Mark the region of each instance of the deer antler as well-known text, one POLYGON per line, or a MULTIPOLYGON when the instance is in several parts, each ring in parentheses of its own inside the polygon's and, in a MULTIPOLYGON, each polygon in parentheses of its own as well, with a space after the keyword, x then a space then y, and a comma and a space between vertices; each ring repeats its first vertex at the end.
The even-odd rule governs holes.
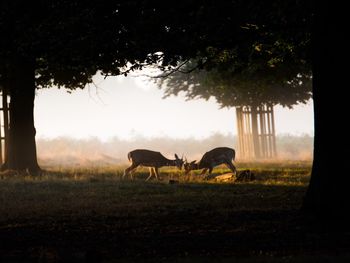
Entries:
POLYGON ((184 153, 183 152, 181 159, 182 161, 184 157, 184 153))

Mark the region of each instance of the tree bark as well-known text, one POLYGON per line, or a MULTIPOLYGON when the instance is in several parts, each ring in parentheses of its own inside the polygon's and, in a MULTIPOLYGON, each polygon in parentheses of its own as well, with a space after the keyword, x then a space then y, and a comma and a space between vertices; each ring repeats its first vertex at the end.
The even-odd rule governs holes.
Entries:
POLYGON ((344 122, 348 108, 348 97, 339 90, 348 82, 346 79, 348 75, 346 66, 341 64, 342 60, 349 61, 345 56, 349 46, 349 42, 346 38, 342 27, 347 24, 338 20, 334 20, 334 16, 329 17, 328 14, 333 14, 326 5, 317 7, 315 19, 313 40, 313 89, 315 134, 314 135, 314 158, 310 183, 302 205, 302 211, 319 216, 336 219, 340 219, 349 216, 347 212, 349 206, 347 192, 348 172, 348 150, 345 146, 348 135, 344 122), (336 118, 339 116, 343 118, 336 118))
POLYGON ((9 74, 7 84, 10 96, 10 118, 8 147, 5 158, 5 162, 2 167, 2 170, 10 169, 11 170, 26 170, 33 174, 39 173, 40 169, 37 160, 35 137, 36 132, 34 124, 34 109, 35 87, 35 67, 34 60, 19 58, 13 60, 10 66, 9 74))

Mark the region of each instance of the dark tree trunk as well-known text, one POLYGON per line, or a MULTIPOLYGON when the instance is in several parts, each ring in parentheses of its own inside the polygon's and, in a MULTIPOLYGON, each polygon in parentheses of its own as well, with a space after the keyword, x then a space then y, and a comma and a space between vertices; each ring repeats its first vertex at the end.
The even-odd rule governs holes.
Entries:
POLYGON ((302 210, 312 214, 324 217, 337 219, 347 216, 347 211, 349 206, 347 194, 348 172, 348 143, 346 143, 349 128, 344 123, 350 102, 347 96, 341 92, 346 82, 348 68, 342 62, 342 60, 349 62, 347 55, 350 41, 346 40, 343 28, 346 23, 340 23, 343 21, 335 20, 334 16, 327 16, 332 13, 328 6, 319 6, 316 11, 313 41, 313 88, 314 110, 315 133, 314 138, 314 158, 310 183, 303 203, 302 210))
POLYGON ((8 147, 5 158, 5 162, 1 169, 20 170, 27 170, 33 174, 39 173, 40 169, 37 162, 37 158, 35 138, 36 131, 34 125, 34 116, 35 80, 35 66, 33 61, 28 59, 15 59, 12 63, 10 67, 7 85, 10 96, 10 117, 9 134, 8 147))

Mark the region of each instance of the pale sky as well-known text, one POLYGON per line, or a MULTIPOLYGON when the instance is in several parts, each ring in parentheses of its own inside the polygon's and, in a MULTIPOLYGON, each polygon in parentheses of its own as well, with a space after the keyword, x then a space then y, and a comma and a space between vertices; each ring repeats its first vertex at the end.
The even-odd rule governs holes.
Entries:
MULTIPOLYGON (((38 90, 35 102, 35 122, 37 133, 37 138, 52 138, 62 136, 67 136, 75 138, 83 138, 96 137, 104 141, 116 136, 123 139, 131 139, 136 136, 141 135, 147 137, 167 136, 177 138, 184 138, 193 137, 198 139, 208 137, 215 133, 230 134, 236 135, 236 118, 234 109, 221 109, 214 99, 208 101, 202 100, 196 100, 186 101, 184 97, 173 97, 162 100, 163 94, 154 84, 145 81, 138 77, 128 77, 120 76, 104 79, 100 77, 95 78, 96 88, 93 84, 83 90, 76 90, 70 94, 64 89, 55 88, 38 90)), ((298 105, 291 110, 277 106, 275 108, 275 121, 277 134, 288 134, 298 135, 306 133, 313 136, 313 106, 311 102, 306 105, 298 105)))

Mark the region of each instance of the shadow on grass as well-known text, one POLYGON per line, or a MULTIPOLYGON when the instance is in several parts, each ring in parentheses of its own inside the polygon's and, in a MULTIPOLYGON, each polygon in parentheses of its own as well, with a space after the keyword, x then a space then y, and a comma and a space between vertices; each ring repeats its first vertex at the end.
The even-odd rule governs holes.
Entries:
POLYGON ((313 225, 294 211, 237 211, 230 213, 230 219, 221 220, 212 214, 210 218, 205 219, 200 215, 194 217, 194 213, 177 212, 171 216, 167 215, 155 216, 148 218, 147 223, 138 221, 143 218, 130 218, 116 215, 108 217, 93 216, 72 218, 59 216, 53 221, 40 220, 33 222, 23 220, 23 225, 19 224, 11 227, 1 228, 1 262, 11 261, 36 262, 40 261, 47 262, 113 262, 118 260, 145 262, 169 262, 179 260, 187 262, 209 262, 228 262, 233 259, 248 262, 295 262, 296 258, 303 262, 329 262, 318 260, 330 258, 349 259, 349 232, 332 229, 326 229, 313 225))
POLYGON ((177 184, 169 184, 165 181, 161 182, 145 182, 141 179, 133 181, 121 181, 112 177, 97 177, 93 173, 89 176, 83 172, 82 178, 66 177, 52 179, 30 180, 12 179, 0 180, 0 262, 173 262, 326 262, 330 259, 338 259, 341 263, 349 259, 349 229, 335 223, 307 217, 299 213, 299 208, 307 185, 262 184, 261 180, 254 183, 226 184, 219 184, 204 182, 181 182, 177 184))

